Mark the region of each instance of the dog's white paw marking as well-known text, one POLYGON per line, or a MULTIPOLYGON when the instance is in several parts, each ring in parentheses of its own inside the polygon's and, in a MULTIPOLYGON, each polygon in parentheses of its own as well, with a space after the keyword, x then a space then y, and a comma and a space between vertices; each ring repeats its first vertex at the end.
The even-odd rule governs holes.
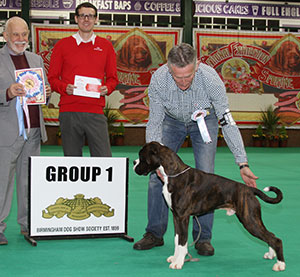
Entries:
POLYGON ((270 260, 276 257, 276 254, 273 248, 269 247, 269 252, 265 253, 264 256, 265 259, 270 259, 270 260))
POLYGON ((177 262, 172 262, 169 267, 169 268, 174 269, 182 269, 184 262, 179 262, 175 261, 177 262))
POLYGON ((183 267, 185 258, 187 254, 187 244, 184 246, 178 246, 178 255, 176 256, 172 256, 168 258, 168 261, 172 262, 171 263, 169 267, 172 269, 181 269, 183 267))
POLYGON ((183 250, 180 250, 180 248, 184 248, 181 246, 179 246, 179 255, 177 257, 173 256, 170 256, 167 260, 171 262, 169 268, 174 269, 182 269, 184 262, 185 254, 183 257, 182 254, 184 254, 180 252, 183 250))
POLYGON ((179 245, 178 240, 179 242, 178 235, 177 233, 175 236, 175 248, 174 255, 169 257, 167 260, 170 264, 169 268, 174 269, 181 269, 183 266, 185 258, 187 254, 187 243, 183 246, 179 245))
MULTIPOLYGON (((277 263, 274 264, 273 269, 275 271, 284 271, 286 266, 284 262, 278 260, 277 263)), ((276 257, 276 253, 273 248, 269 247, 269 252, 265 253, 264 256, 265 259, 270 259, 270 260, 275 258, 276 257)))
POLYGON ((175 259, 174 258, 176 257, 173 256, 171 256, 167 258, 167 262, 170 263, 172 263, 175 259))
POLYGON ((274 264, 273 269, 273 270, 278 272, 279 271, 284 271, 286 267, 285 262, 280 261, 276 261, 278 262, 274 264))
POLYGON ((226 214, 229 216, 231 216, 235 214, 237 212, 235 210, 231 209, 226 209, 226 214))
POLYGON ((174 238, 174 255, 173 255, 168 258, 167 257, 167 262, 171 263, 175 261, 177 257, 179 252, 178 245, 178 234, 176 234, 174 238))
POLYGON ((237 212, 235 210, 228 208, 221 208, 221 210, 225 210, 226 211, 226 215, 231 216, 235 214, 237 212))

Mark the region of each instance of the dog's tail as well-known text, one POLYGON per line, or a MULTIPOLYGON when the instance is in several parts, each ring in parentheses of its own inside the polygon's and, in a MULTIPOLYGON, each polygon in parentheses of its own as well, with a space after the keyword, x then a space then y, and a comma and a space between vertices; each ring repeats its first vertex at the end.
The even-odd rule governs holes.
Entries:
POLYGON ((281 190, 275 187, 271 186, 269 187, 264 188, 264 189, 265 192, 271 191, 276 193, 276 197, 274 198, 272 198, 268 196, 263 192, 261 190, 254 188, 253 189, 254 194, 260 198, 264 201, 268 203, 275 204, 280 203, 283 198, 283 196, 281 190))

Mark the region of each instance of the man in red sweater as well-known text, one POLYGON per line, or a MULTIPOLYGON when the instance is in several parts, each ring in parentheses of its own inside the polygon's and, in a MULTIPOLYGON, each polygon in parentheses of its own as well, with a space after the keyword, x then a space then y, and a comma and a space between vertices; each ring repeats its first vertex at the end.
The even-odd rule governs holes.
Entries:
POLYGON ((112 93, 118 83, 115 52, 111 42, 94 34, 93 30, 94 26, 97 21, 97 10, 95 6, 87 2, 77 5, 75 12, 75 19, 79 29, 77 33, 69 37, 62 39, 55 44, 51 58, 48 79, 52 89, 60 94, 60 100, 59 104, 60 112, 59 117, 62 139, 63 150, 65 156, 82 156, 82 149, 86 138, 88 142, 91 156, 98 157, 109 157, 111 154, 106 118, 102 111, 105 106, 105 95, 112 93), (74 86, 75 75, 79 76, 92 78, 100 80, 101 86, 89 85, 100 94, 100 98, 74 95, 75 84, 74 86))

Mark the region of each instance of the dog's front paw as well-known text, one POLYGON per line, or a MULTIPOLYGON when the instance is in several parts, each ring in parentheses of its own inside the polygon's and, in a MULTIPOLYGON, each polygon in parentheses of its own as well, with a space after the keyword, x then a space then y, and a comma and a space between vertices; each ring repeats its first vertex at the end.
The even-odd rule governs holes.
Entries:
POLYGON ((284 271, 286 266, 285 263, 286 262, 277 261, 277 262, 275 265, 274 263, 273 270, 278 272, 279 271, 284 271))
POLYGON ((178 257, 176 258, 175 256, 171 256, 167 258, 167 262, 171 263, 170 264, 169 268, 174 269, 181 269, 183 267, 184 261, 185 260, 181 261, 183 260, 178 257))
POLYGON ((265 253, 264 256, 265 259, 272 259, 277 256, 276 255, 276 254, 274 250, 270 247, 269 248, 269 252, 265 253))
POLYGON ((182 269, 184 262, 178 261, 174 261, 176 262, 172 262, 169 267, 169 268, 174 269, 182 269))
POLYGON ((167 258, 167 262, 170 263, 172 263, 175 259, 175 257, 173 256, 171 256, 167 258))

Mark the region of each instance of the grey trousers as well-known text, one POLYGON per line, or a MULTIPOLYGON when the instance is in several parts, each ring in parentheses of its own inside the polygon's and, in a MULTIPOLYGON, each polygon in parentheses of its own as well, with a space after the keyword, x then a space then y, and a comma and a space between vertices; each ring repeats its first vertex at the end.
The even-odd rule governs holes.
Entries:
POLYGON ((108 132, 107 120, 104 114, 87 113, 77 112, 61 112, 59 116, 60 125, 62 137, 62 144, 65 157, 66 156, 82 156, 82 149, 84 145, 86 139, 87 139, 91 157, 112 157, 111 151, 108 132))
POLYGON ((0 224, 0 233, 4 232, 6 228, 5 220, 9 214, 11 207, 14 189, 14 184, 16 179, 17 199, 18 210, 17 217, 17 221, 20 225, 22 229, 28 229, 28 174, 29 156, 40 156, 40 146, 41 136, 39 128, 32 128, 28 135, 28 140, 24 141, 23 136, 19 137, 10 147, 0 147, 0 224))

